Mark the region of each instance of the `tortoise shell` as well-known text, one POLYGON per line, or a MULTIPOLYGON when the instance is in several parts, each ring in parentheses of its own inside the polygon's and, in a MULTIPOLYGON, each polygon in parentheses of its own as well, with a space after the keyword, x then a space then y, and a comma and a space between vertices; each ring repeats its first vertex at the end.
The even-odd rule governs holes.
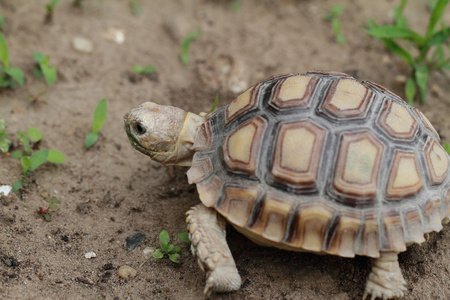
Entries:
POLYGON ((243 93, 227 106, 208 115, 205 122, 197 132, 194 147, 196 151, 188 177, 190 183, 196 183, 201 201, 205 206, 214 208, 237 229, 258 243, 296 251, 306 251, 332 254, 347 257, 358 255, 378 257, 380 251, 404 252, 409 244, 423 242, 425 233, 442 230, 441 220, 450 215, 450 201, 449 156, 439 143, 439 135, 427 119, 419 110, 408 105, 401 98, 379 85, 368 81, 360 83, 350 76, 340 73, 309 72, 305 74, 276 76, 256 85, 243 93))

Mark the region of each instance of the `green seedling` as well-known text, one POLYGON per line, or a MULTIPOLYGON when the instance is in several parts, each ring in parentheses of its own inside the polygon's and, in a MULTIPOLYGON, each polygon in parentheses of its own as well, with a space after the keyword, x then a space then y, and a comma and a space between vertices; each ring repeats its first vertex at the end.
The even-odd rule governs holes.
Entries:
POLYGON ((408 0, 402 0, 401 5, 394 10, 395 25, 380 26, 372 20, 367 21, 368 28, 367 33, 372 36, 381 39, 387 49, 405 61, 411 68, 411 74, 406 83, 405 88, 405 93, 408 103, 412 104, 417 92, 419 92, 421 103, 425 103, 429 73, 435 70, 450 70, 450 57, 448 54, 448 39, 450 36, 450 27, 444 25, 442 18, 449 0, 438 0, 433 7, 429 19, 426 33, 422 35, 408 27, 407 19, 403 15, 403 10, 408 0), (436 28, 439 23, 441 24, 440 29, 436 28))
POLYGON ((198 38, 201 34, 201 30, 199 30, 192 32, 188 33, 184 40, 183 41, 181 46, 180 55, 181 62, 185 65, 187 65, 189 61, 188 50, 189 52, 190 45, 192 41, 198 38))
POLYGON ((101 99, 97 106, 95 110, 94 115, 92 126, 92 131, 86 136, 85 140, 85 144, 86 148, 88 148, 92 146, 97 142, 99 134, 100 129, 102 128, 107 116, 107 102, 105 98, 101 99))
POLYGON ((49 86, 53 85, 57 78, 57 72, 55 67, 49 65, 49 61, 50 57, 46 56, 39 52, 33 52, 33 57, 37 65, 35 67, 33 71, 34 75, 37 79, 44 77, 45 80, 49 86))
POLYGON ((45 22, 49 23, 50 22, 53 20, 53 16, 54 10, 56 6, 59 2, 61 0, 51 0, 45 7, 47 12, 45 18, 45 22))
POLYGON ((231 5, 232 10, 237 11, 239 11, 241 8, 241 2, 236 0, 237 1, 233 1, 232 0, 231 5))
POLYGON ((7 134, 5 131, 6 125, 6 121, 5 123, 4 119, 0 118, 0 151, 7 153, 9 149, 10 143, 11 145, 11 140, 10 140, 6 138, 7 134))
POLYGON ((219 98, 219 94, 217 94, 214 101, 213 105, 209 112, 211 113, 211 112, 215 111, 215 110, 217 107, 219 98))
MULTIPOLYGON (((155 258, 160 259, 167 255, 171 261, 175 263, 179 263, 179 259, 180 255, 179 252, 181 248, 172 244, 169 244, 170 240, 169 234, 166 230, 162 230, 159 235, 159 237, 161 244, 161 249, 157 249, 153 254, 154 259, 155 258)), ((187 232, 182 232, 178 234, 178 238, 182 241, 188 243, 190 243, 189 237, 187 232)))
POLYGON ((448 153, 450 154, 450 144, 448 143, 444 143, 443 146, 444 148, 447 152, 448 153))
POLYGON ((334 5, 329 12, 325 13, 323 17, 324 17, 324 19, 331 22, 331 24, 335 41, 339 44, 342 45, 346 43, 346 39, 342 33, 342 29, 341 22, 339 18, 340 15, 342 15, 345 9, 343 5, 334 5))
POLYGON ((15 88, 18 85, 23 85, 24 81, 24 76, 22 70, 16 67, 11 67, 9 64, 9 52, 6 41, 2 33, 0 31, 0 63, 1 61, 0 70, 0 87, 6 88, 7 87, 15 88))
POLYGON ((1 31, 4 24, 4 18, 0 13, 0 29, 1 31))
POLYGON ((144 66, 137 65, 133 67, 132 71, 136 74, 151 74, 155 72, 156 70, 155 66, 152 65, 144 66))
POLYGON ((66 157, 60 152, 56 150, 40 150, 32 154, 32 148, 31 144, 32 142, 34 147, 42 138, 43 134, 37 127, 32 127, 28 130, 28 134, 22 131, 17 132, 16 135, 23 147, 24 152, 20 151, 16 151, 11 153, 11 157, 19 159, 23 168, 21 178, 15 182, 12 187, 14 192, 20 189, 26 181, 29 174, 37 169, 41 165, 46 162, 58 163, 62 163, 66 161, 66 157))
POLYGON ((138 2, 136 0, 132 0, 131 2, 130 0, 130 5, 133 15, 137 16, 141 15, 142 11, 142 9, 138 2))
POLYGON ((60 200, 59 200, 55 197, 48 197, 48 198, 44 200, 48 203, 48 207, 49 208, 45 209, 41 206, 36 206, 35 208, 38 213, 48 222, 52 221, 51 220, 50 210, 55 210, 58 208, 58 204, 60 204, 60 200))

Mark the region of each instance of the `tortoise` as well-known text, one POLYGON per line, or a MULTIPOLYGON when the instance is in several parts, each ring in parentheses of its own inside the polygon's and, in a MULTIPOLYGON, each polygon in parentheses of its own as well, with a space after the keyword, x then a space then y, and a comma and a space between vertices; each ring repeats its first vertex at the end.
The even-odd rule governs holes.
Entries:
POLYGON ((127 113, 124 118, 126 132, 133 147, 160 163, 168 165, 191 166, 186 175, 190 184, 196 183, 201 204, 193 207, 186 213, 192 252, 207 277, 204 293, 236 291, 241 286, 241 279, 225 238, 226 221, 256 244, 288 250, 328 254, 344 257, 367 256, 375 259, 366 284, 363 299, 367 297, 388 299, 403 296, 406 284, 398 264, 398 254, 411 244, 424 242, 429 232, 440 231, 450 218, 450 195, 449 156, 440 144, 440 137, 423 113, 407 104, 398 96, 378 84, 368 81, 359 82, 345 73, 314 71, 303 74, 285 74, 270 78, 248 89, 228 105, 208 114, 202 112, 198 115, 173 107, 147 102, 127 113))

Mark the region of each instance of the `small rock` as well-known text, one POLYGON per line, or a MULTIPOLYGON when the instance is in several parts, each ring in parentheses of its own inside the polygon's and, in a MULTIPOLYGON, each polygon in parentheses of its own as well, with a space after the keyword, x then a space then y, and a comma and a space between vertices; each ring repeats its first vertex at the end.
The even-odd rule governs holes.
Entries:
POLYGON ((125 31, 122 29, 111 27, 112 28, 108 28, 107 32, 104 35, 104 37, 108 40, 109 40, 118 44, 122 44, 125 40, 125 31))
POLYGON ((11 186, 7 185, 2 185, 4 186, 0 186, 0 198, 2 194, 5 196, 9 196, 7 195, 11 192, 12 188, 11 186))
POLYGON ((61 235, 61 240, 65 242, 68 242, 69 240, 69 236, 67 235, 63 235, 62 237, 61 235))
POLYGON ((93 45, 91 41, 85 38, 81 37, 74 37, 72 41, 72 42, 74 49, 80 52, 85 53, 92 53, 93 49, 93 45))
POLYGON ((126 239, 127 248, 130 250, 132 250, 141 245, 146 239, 146 235, 141 233, 135 233, 135 234, 128 236, 126 239))
POLYGON ((118 273, 119 277, 123 278, 127 280, 133 278, 137 275, 137 271, 133 268, 129 266, 125 265, 119 268, 118 273))
POLYGON ((90 252, 89 252, 85 254, 85 258, 90 259, 90 258, 94 258, 96 257, 96 253, 92 251, 90 252))
POLYGON ((395 82, 399 84, 406 84, 407 81, 407 77, 403 75, 396 75, 395 78, 395 82))
POLYGON ((154 249, 150 247, 145 247, 147 248, 143 249, 143 253, 145 257, 148 257, 152 255, 155 250, 154 249))
POLYGON ((16 267, 20 264, 19 263, 15 258, 4 258, 3 261, 6 265, 6 266, 11 267, 16 267))

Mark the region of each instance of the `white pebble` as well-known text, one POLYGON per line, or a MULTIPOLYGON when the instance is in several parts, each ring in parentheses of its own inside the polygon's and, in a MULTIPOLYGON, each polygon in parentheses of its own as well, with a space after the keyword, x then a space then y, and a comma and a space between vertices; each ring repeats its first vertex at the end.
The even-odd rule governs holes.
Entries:
POLYGON ((127 279, 127 280, 133 278, 137 275, 137 271, 133 268, 129 266, 125 265, 123 266, 121 266, 118 271, 118 275, 122 278, 127 279))
POLYGON ((9 192, 10 193, 12 189, 12 187, 8 185, 2 185, 4 186, 0 186, 0 197, 3 193, 4 196, 8 196, 9 192))
POLYGON ((152 255, 155 250, 154 249, 150 247, 147 247, 143 249, 143 253, 145 257, 150 257, 148 256, 152 255))
POLYGON ((77 51, 85 53, 91 53, 93 50, 93 45, 91 41, 85 38, 81 37, 74 37, 72 41, 73 46, 77 51))
POLYGON ((96 253, 92 251, 90 252, 89 252, 85 254, 85 258, 90 259, 90 258, 94 258, 96 257, 96 253))

